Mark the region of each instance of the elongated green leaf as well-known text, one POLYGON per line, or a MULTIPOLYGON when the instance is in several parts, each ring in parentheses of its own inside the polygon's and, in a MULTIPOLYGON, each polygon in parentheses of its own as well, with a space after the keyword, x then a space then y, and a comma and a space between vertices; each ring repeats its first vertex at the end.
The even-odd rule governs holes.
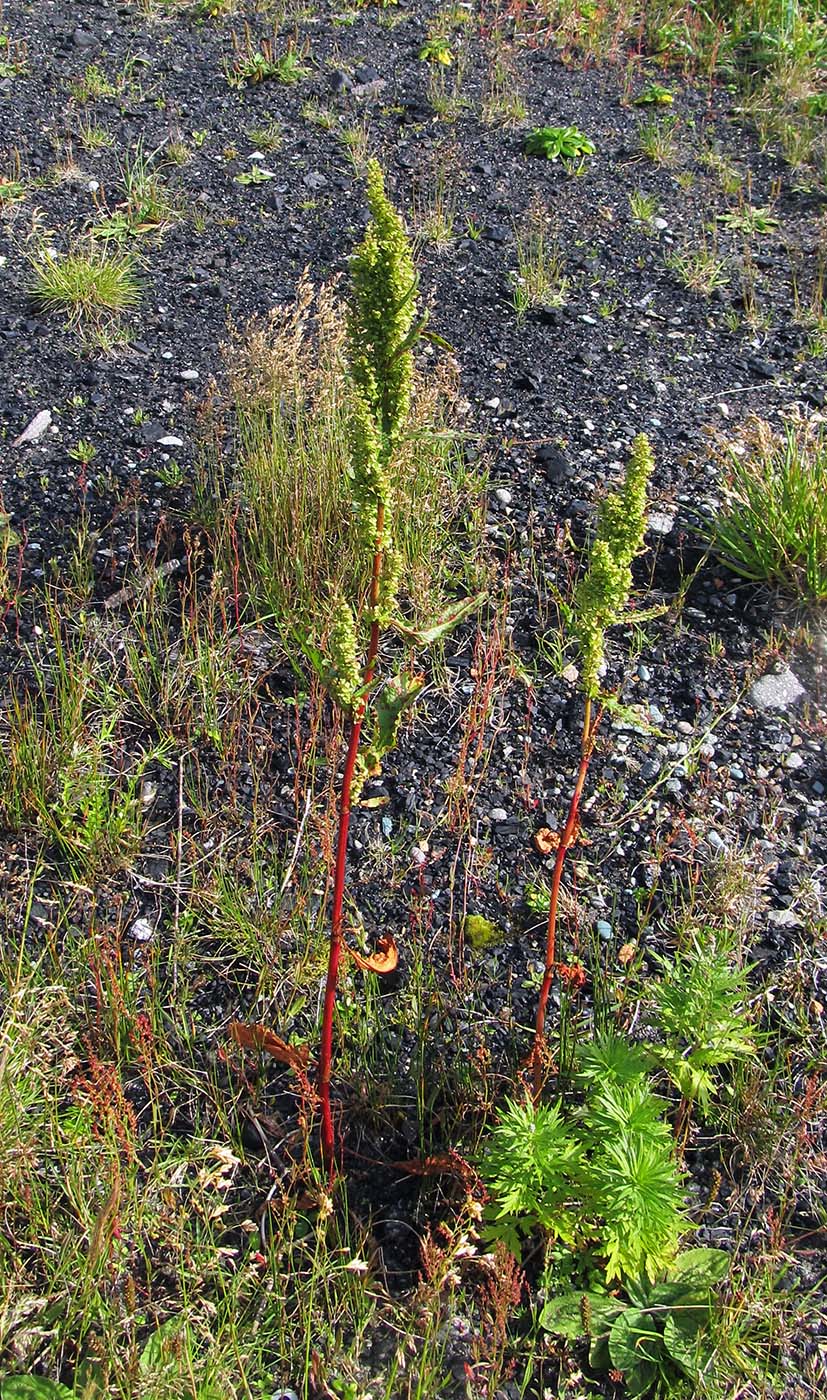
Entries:
POLYGON ((416 646, 425 647, 430 645, 446 636, 463 620, 481 607, 487 596, 487 592, 481 592, 464 600, 450 612, 434 622, 421 628, 414 629, 399 621, 395 621, 393 625, 400 634, 416 646))
POLYGON ((692 1379, 697 1379, 703 1367, 709 1360, 714 1348, 710 1340, 701 1334, 701 1325, 696 1320, 694 1314, 699 1310, 691 1309, 689 1315, 676 1311, 667 1318, 664 1327, 663 1338, 666 1351, 684 1373, 692 1379))
POLYGON ((395 677, 387 684, 376 698, 375 709, 377 728, 373 746, 380 752, 380 756, 390 750, 395 744, 402 715, 410 708, 422 690, 425 682, 422 675, 410 680, 403 680, 399 677, 395 677))
POLYGON ((615 1320, 609 1336, 609 1350, 612 1364, 626 1374, 645 1362, 658 1363, 663 1354, 663 1337, 647 1312, 630 1308, 623 1311, 615 1320))
POLYGON ((609 1334, 605 1333, 591 1338, 589 1349, 589 1364, 595 1371, 602 1372, 608 1371, 612 1365, 608 1346, 609 1334))
POLYGON ((185 1318, 179 1315, 168 1319, 153 1332, 145 1344, 139 1359, 139 1371, 144 1375, 163 1369, 174 1359, 176 1352, 176 1340, 186 1326, 185 1318))
POLYGON ((652 1309, 663 1310, 678 1307, 702 1305, 708 1304, 709 1293, 700 1292, 692 1283, 675 1281, 656 1284, 650 1290, 646 1306, 652 1309))

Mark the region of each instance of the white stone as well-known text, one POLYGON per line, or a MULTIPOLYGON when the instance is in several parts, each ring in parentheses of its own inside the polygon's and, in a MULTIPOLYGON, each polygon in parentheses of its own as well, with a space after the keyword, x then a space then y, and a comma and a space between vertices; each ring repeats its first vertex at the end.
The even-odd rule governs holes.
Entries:
POLYGON ((20 435, 12 442, 11 447, 18 447, 25 443, 37 441, 44 434, 51 424, 52 416, 50 410, 42 410, 32 419, 20 435))
POLYGON ((647 527, 650 532, 664 536, 670 533, 674 525, 674 516, 670 515, 665 512, 654 511, 649 516, 647 522, 647 527))
POLYGON ((760 709, 786 709, 797 701, 805 692, 796 675, 786 666, 779 672, 767 674, 755 682, 750 689, 750 696, 754 704, 760 709))

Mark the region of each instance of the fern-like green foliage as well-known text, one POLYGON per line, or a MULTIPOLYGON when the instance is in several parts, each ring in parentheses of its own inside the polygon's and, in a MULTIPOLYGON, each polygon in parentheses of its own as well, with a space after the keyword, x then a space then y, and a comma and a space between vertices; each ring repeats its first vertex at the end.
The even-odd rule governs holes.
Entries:
POLYGON ((609 1079, 599 1087, 591 1083, 583 1109, 566 1116, 561 1105, 508 1102, 482 1159, 482 1174, 491 1192, 488 1235, 502 1240, 516 1252, 522 1236, 538 1228, 578 1252, 592 1250, 603 1259, 606 1280, 655 1276, 671 1263, 687 1225, 681 1182, 671 1132, 663 1116, 664 1103, 652 1093, 645 1074, 639 1073, 626 1083, 609 1079))
POLYGON ((639 1074, 634 1078, 622 1083, 608 1081, 594 1085, 583 1109, 583 1117, 594 1140, 598 1144, 615 1136, 620 1132, 628 1132, 652 1142, 665 1142, 671 1145, 671 1131, 663 1116, 667 1104, 652 1091, 645 1074, 639 1074))
POLYGON ((594 1208, 602 1220, 601 1249, 606 1255, 606 1281, 643 1275, 652 1278, 674 1258, 681 1235, 687 1228, 680 1179, 668 1135, 655 1137, 625 1128, 602 1142, 592 1161, 594 1208))
POLYGON ((587 1101, 583 1114, 592 1148, 590 1163, 594 1208, 602 1221, 601 1244, 606 1256, 606 1281, 645 1274, 652 1278, 674 1258, 679 1238, 686 1227, 681 1188, 670 1127, 662 1115, 666 1105, 653 1093, 644 1075, 625 1083, 606 1081, 587 1101))
POLYGON ((620 619, 627 604, 632 585, 631 562, 642 547, 646 518, 647 489, 654 463, 651 447, 646 436, 640 433, 634 440, 621 489, 606 496, 599 510, 596 534, 591 547, 587 569, 574 593, 574 630, 580 647, 583 690, 590 699, 597 698, 604 653, 606 629, 620 619))
POLYGON ((567 1243, 573 1243, 578 1229, 577 1198, 583 1174, 583 1146, 564 1117, 561 1105, 534 1105, 530 1098, 523 1101, 508 1100, 487 1148, 483 1164, 483 1175, 491 1188, 493 1200, 489 1213, 492 1235, 503 1240, 516 1253, 520 1253, 520 1237, 539 1227, 567 1243))
POLYGON ((651 1058, 645 1050, 620 1034, 608 1031, 597 1036, 594 1041, 586 1043, 578 1048, 577 1057, 578 1078, 582 1084, 596 1088, 613 1084, 628 1084, 640 1078, 650 1068, 651 1058))
POLYGON ((687 951, 676 953, 673 959, 659 958, 661 975, 652 986, 656 1018, 665 1043, 653 1047, 653 1052, 687 1102, 696 1102, 705 1115, 719 1087, 718 1069, 735 1061, 748 1058, 755 1054, 755 1041, 746 1011, 748 996, 745 971, 734 964, 726 951, 714 945, 711 936, 698 934, 687 951))

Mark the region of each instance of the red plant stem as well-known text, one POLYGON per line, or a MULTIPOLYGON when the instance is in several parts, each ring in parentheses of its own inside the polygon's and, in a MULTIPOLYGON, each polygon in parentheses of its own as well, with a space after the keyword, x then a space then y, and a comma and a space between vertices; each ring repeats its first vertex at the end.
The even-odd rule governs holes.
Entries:
POLYGON ((533 1047, 530 1062, 533 1072, 533 1086, 535 1102, 539 1097, 542 1087, 542 1050, 547 1004, 556 967, 556 934, 559 894, 566 853, 576 839, 580 804, 590 761, 593 753, 595 736, 602 716, 602 709, 592 722, 591 700, 586 697, 581 742, 581 757, 575 786, 570 802, 566 823, 558 844, 550 895, 544 976, 539 995, 533 1047))
POLYGON ((328 965, 324 1000, 319 1061, 319 1091, 322 1118, 320 1139, 323 1165, 332 1183, 336 1163, 335 1138, 330 1097, 335 1001, 343 941, 343 912, 352 785, 358 756, 362 727, 367 707, 368 691, 373 679, 379 643, 379 624, 377 615, 383 556, 384 508, 380 503, 377 509, 377 540, 373 560, 370 591, 370 609, 372 618, 367 658, 363 673, 364 683, 363 693, 354 710, 351 723, 340 795, 338 832, 335 862, 328 965))

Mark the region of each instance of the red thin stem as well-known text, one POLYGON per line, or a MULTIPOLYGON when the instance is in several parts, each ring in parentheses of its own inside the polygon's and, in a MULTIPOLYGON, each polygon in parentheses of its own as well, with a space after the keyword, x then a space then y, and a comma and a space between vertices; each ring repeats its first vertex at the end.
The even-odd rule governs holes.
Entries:
POLYGON ((380 504, 377 510, 377 542, 373 559, 370 592, 371 626, 367 657, 363 673, 364 686, 362 695, 355 708, 351 723, 340 795, 338 830, 335 863, 328 966, 325 990, 319 1060, 319 1090, 322 1118, 320 1135, 322 1159, 330 1181, 334 1178, 336 1161, 335 1138, 330 1097, 334 1018, 337 983, 343 943, 343 912, 352 785, 358 757, 362 726, 367 709, 368 691, 374 676, 380 633, 377 615, 383 558, 384 507, 380 504))
POLYGON ((567 818, 558 846, 552 879, 550 895, 544 976, 539 995, 533 1047, 530 1062, 533 1073, 533 1087, 535 1102, 539 1097, 542 1087, 542 1052, 547 1004, 556 968, 556 937, 559 895, 563 869, 567 851, 576 840, 580 804, 597 731, 602 715, 602 709, 592 722, 591 700, 586 698, 581 739, 581 756, 575 787, 570 801, 567 818))

